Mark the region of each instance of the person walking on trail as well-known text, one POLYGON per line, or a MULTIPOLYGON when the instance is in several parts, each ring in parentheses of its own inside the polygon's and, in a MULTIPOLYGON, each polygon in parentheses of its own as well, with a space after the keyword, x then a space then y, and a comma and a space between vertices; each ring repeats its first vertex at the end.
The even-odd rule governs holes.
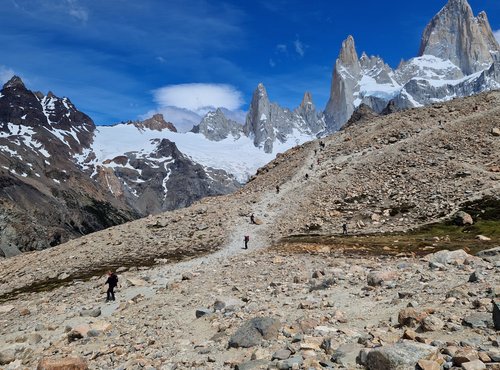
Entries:
POLYGON ((279 194, 280 190, 280 186, 278 185, 276 185, 276 193, 279 194))
POLYGON ((248 236, 244 236, 244 249, 248 249, 248 243, 250 239, 250 237, 248 236))
POLYGON ((348 223, 345 223, 342 225, 343 235, 348 235, 347 224, 348 223))
POLYGON ((115 301, 115 298, 114 289, 118 284, 118 277, 114 272, 110 271, 108 271, 108 276, 107 280, 105 284, 108 284, 107 297, 106 301, 115 301))
POLYGON ((253 213, 252 213, 250 217, 250 220, 251 224, 256 224, 255 217, 253 213))

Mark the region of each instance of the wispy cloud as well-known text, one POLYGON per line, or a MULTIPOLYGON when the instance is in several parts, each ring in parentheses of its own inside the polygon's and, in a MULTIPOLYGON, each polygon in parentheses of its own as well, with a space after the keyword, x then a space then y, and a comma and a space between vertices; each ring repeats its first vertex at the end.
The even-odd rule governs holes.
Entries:
POLYGON ((494 31, 494 35, 498 43, 500 44, 500 30, 496 30, 498 31, 494 31))
POLYGON ((294 41, 294 45, 296 53, 303 57, 305 53, 305 47, 306 47, 298 38, 294 41))
POLYGON ((80 21, 84 22, 84 23, 88 21, 89 15, 89 13, 87 9, 81 6, 78 2, 78 0, 65 0, 66 5, 68 14, 80 21))
POLYGON ((269 60, 269 65, 274 68, 276 66, 276 62, 271 58, 269 60))
POLYGON ((6 82, 15 74, 14 70, 5 66, 1 65, 0 66, 0 84, 4 84, 6 82))
POLYGON ((277 45, 276 46, 276 50, 279 52, 283 53, 287 53, 287 51, 288 49, 286 44, 279 44, 277 45))

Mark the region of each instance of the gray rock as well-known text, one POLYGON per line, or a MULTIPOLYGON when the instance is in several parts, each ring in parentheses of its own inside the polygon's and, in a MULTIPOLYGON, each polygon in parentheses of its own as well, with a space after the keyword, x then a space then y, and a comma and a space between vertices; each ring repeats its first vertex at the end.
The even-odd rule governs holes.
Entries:
POLYGON ((366 365, 369 370, 403 370, 414 369, 416 366, 418 361, 422 359, 431 359, 438 355, 438 349, 434 347, 424 344, 405 340, 402 341, 390 346, 385 346, 374 349, 367 354, 366 365))
POLYGON ((197 309, 195 313, 196 318, 199 318, 208 315, 212 314, 214 312, 210 309, 202 308, 198 309, 197 309))
POLYGON ((247 348, 252 347, 260 344, 263 339, 271 339, 277 337, 279 329, 281 325, 279 320, 269 317, 259 317, 246 321, 229 340, 229 347, 240 348, 238 347, 247 348))
POLYGON ((254 360, 239 364, 235 366, 235 370, 259 370, 265 368, 267 368, 270 363, 270 361, 261 359, 262 360, 254 360))
POLYGON ((102 333, 99 330, 91 329, 87 332, 87 336, 90 337, 97 337, 102 333))
POLYGON ((496 247, 491 249, 481 251, 477 253, 476 252, 476 256, 481 258, 490 262, 492 262, 500 260, 500 247, 496 247))
POLYGON ((477 270, 476 270, 469 276, 469 280, 468 281, 472 283, 484 281, 484 276, 481 271, 477 270))
POLYGON ((493 327, 493 320, 491 314, 487 313, 474 313, 464 318, 463 323, 463 325, 468 326, 474 328, 482 328, 493 327))
POLYGON ((0 350, 0 365, 6 365, 14 361, 15 361, 15 353, 13 349, 9 349, 5 350, 0 350))
POLYGON ((348 343, 342 345, 335 350, 330 360, 346 368, 354 368, 356 365, 356 360, 362 348, 362 346, 358 344, 354 343, 348 343))
POLYGON ((99 308, 95 308, 93 309, 82 309, 80 312, 80 316, 85 317, 99 317, 101 314, 101 309, 99 308))
POLYGON ((445 324, 442 320, 437 317, 433 315, 431 315, 426 317, 422 320, 421 325, 422 329, 427 332, 430 331, 437 331, 442 330, 445 324))
POLYGON ((276 363, 276 367, 281 370, 285 370, 292 369, 294 365, 298 366, 295 368, 301 368, 299 367, 303 364, 303 360, 302 356, 298 355, 285 360, 281 360, 276 363))
POLYGON ((272 356, 272 360, 276 360, 274 359, 280 360, 284 360, 288 359, 291 355, 293 353, 289 350, 287 349, 283 349, 275 352, 272 356))

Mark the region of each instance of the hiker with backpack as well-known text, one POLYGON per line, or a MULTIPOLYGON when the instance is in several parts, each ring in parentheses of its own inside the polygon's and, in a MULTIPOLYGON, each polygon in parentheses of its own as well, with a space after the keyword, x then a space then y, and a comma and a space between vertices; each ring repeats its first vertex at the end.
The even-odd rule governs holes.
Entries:
POLYGON ((250 238, 248 237, 250 236, 244 236, 244 248, 242 249, 248 249, 248 243, 250 238))
POLYGON ((108 276, 107 280, 105 284, 108 284, 107 297, 106 302, 111 301, 115 301, 115 298, 114 289, 118 284, 118 276, 113 272, 112 271, 108 271, 108 276))

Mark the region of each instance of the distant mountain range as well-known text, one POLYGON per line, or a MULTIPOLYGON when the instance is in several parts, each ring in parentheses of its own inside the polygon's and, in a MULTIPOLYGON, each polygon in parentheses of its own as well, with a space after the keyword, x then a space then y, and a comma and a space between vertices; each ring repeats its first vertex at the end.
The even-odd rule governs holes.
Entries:
POLYGON ((352 36, 344 41, 333 70, 330 98, 324 112, 317 110, 310 93, 306 92, 300 105, 293 111, 271 102, 263 84, 259 84, 254 92, 244 125, 227 118, 222 108, 209 113, 189 133, 181 133, 160 114, 144 121, 132 121, 109 126, 96 127, 89 117, 76 109, 69 99, 28 90, 19 77, 13 77, 0 92, 0 256, 11 256, 23 251, 46 248, 75 237, 140 217, 186 206, 203 197, 230 193, 236 190, 260 167, 272 160, 276 154, 312 139, 326 135, 362 119, 500 88, 500 49, 484 12, 475 17, 466 0, 450 0, 444 8, 433 18, 423 33, 419 56, 403 62, 394 71, 378 57, 358 56, 352 36))

